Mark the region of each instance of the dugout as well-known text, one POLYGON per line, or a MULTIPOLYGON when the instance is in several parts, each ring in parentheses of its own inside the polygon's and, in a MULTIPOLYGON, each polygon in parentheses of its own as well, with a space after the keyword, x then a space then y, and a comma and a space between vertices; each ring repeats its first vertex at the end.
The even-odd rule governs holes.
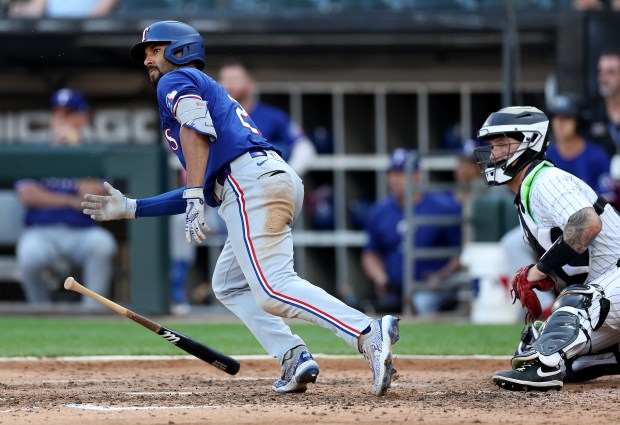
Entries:
MULTIPOLYGON (((126 147, 95 146, 75 148, 58 148, 23 146, 11 146, 1 148, 0 163, 0 181, 13 181, 24 178, 61 177, 98 177, 122 182, 128 193, 142 193, 146 196, 152 196, 166 190, 165 158, 164 151, 160 146, 126 147)), ((169 305, 167 255, 166 220, 161 218, 146 220, 137 219, 125 222, 127 227, 126 231, 129 265, 125 270, 132 285, 126 287, 128 302, 136 311, 147 313, 162 313, 168 311, 169 305)), ((122 258, 114 266, 121 270, 122 258)), ((120 230, 116 230, 117 238, 120 230)))

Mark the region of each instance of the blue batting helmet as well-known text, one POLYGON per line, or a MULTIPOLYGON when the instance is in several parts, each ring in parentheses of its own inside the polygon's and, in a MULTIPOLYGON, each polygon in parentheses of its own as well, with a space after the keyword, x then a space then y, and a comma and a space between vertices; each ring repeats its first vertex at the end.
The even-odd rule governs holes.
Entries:
POLYGON ((196 61, 198 69, 203 69, 205 62, 205 48, 203 39, 197 31, 190 25, 176 21, 160 21, 148 26, 143 32, 142 41, 134 45, 130 50, 130 58, 142 63, 145 59, 145 51, 146 45, 151 43, 166 42, 171 43, 164 50, 164 57, 169 61, 177 65, 185 65, 196 61), (176 56, 177 55, 180 51, 182 55, 176 56))

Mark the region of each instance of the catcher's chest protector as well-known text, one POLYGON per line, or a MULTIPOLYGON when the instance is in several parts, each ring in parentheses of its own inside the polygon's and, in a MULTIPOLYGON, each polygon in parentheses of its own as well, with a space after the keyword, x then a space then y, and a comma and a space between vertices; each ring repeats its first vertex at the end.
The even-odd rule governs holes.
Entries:
MULTIPOLYGON (((530 246, 536 254, 537 260, 550 248, 554 241, 562 235, 562 230, 558 227, 551 227, 553 228, 539 226, 526 214, 522 208, 520 200, 518 203, 518 214, 520 223, 530 246)), ((590 261, 589 248, 584 252, 564 266, 554 274, 568 285, 579 284, 584 284, 589 272, 589 265, 590 261)))
MULTIPOLYGON (((522 228, 530 246, 536 255, 537 261, 542 256, 563 233, 561 227, 546 227, 538 225, 529 214, 529 210, 526 206, 528 200, 524 203, 520 192, 515 201, 517 207, 519 220, 522 228)), ((588 247, 584 252, 557 271, 554 275, 566 283, 566 285, 581 284, 585 283, 589 273, 590 255, 590 251, 588 247)), ((545 162, 541 162, 530 169, 524 180, 522 187, 526 185, 529 186, 535 175, 541 168, 545 166, 545 162)), ((594 206, 600 214, 597 201, 594 206)), ((529 197, 529 190, 526 190, 525 197, 529 197)))

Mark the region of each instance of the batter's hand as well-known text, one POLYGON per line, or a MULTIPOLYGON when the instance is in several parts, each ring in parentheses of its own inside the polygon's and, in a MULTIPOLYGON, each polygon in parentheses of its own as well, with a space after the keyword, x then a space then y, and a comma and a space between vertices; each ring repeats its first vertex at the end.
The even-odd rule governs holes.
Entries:
POLYGON ((84 200, 81 204, 84 214, 88 215, 93 219, 97 221, 105 221, 123 219, 131 219, 135 218, 137 202, 135 199, 127 198, 118 190, 111 186, 108 182, 104 182, 104 189, 110 196, 104 196, 88 194, 84 195, 84 200))
POLYGON ((183 194, 183 198, 187 200, 185 224, 185 234, 187 242, 191 244, 193 239, 198 245, 206 239, 205 233, 211 230, 206 224, 204 215, 205 207, 205 201, 202 187, 191 187, 184 190, 183 194))
POLYGON ((538 319, 542 313, 542 308, 539 300, 534 290, 547 291, 554 290, 555 282, 550 276, 546 275, 542 279, 533 281, 528 281, 528 274, 530 274, 530 269, 535 265, 528 265, 518 270, 515 275, 512 281, 512 291, 514 298, 513 303, 518 299, 521 303, 523 308, 527 308, 526 322, 538 319))

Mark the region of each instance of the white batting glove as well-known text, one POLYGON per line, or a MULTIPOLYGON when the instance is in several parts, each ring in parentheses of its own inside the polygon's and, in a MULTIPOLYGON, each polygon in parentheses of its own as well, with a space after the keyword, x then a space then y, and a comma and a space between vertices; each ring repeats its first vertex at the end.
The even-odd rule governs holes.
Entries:
POLYGON ((187 200, 185 224, 185 234, 187 242, 191 244, 193 239, 198 245, 207 238, 204 233, 211 230, 206 224, 204 215, 205 207, 205 201, 202 187, 191 187, 184 190, 183 194, 183 198, 187 200))
POLYGON ((108 182, 104 182, 104 189, 111 196, 105 196, 88 194, 84 195, 84 200, 81 204, 84 214, 88 215, 93 219, 97 221, 105 221, 123 219, 131 219, 135 218, 137 203, 136 199, 127 198, 123 193, 111 186, 108 182))

